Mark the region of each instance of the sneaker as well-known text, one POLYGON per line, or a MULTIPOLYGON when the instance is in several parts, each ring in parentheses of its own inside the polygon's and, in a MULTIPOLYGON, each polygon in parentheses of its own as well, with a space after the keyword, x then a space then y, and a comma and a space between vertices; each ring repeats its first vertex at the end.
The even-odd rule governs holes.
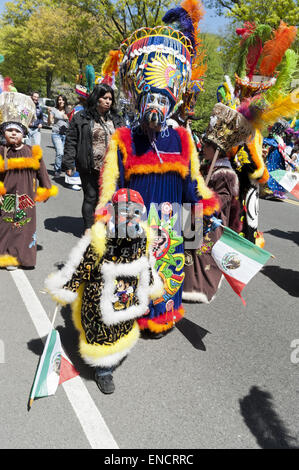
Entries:
POLYGON ((72 189, 76 191, 80 191, 81 190, 81 186, 77 185, 72 185, 72 189))
POLYGON ((6 269, 9 271, 13 271, 18 269, 18 266, 6 266, 6 269))
POLYGON ((102 393, 107 394, 111 394, 115 391, 115 387, 112 374, 100 375, 95 374, 95 380, 99 389, 100 389, 102 393))
POLYGON ((55 171, 54 177, 56 178, 60 177, 60 171, 55 171))

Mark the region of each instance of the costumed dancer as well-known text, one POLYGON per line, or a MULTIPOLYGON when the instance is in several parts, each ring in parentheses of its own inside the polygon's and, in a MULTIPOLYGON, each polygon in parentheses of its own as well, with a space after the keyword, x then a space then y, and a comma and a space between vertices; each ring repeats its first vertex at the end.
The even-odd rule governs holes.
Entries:
MULTIPOLYGON (((253 131, 243 139, 243 143, 226 150, 233 168, 239 176, 239 195, 241 203, 240 219, 242 223, 241 227, 236 226, 235 230, 242 234, 253 243, 263 246, 263 237, 258 237, 258 185, 268 180, 269 176, 262 157, 263 142, 262 132, 276 121, 278 117, 284 116, 289 117, 296 115, 299 106, 297 96, 287 95, 287 84, 289 80, 289 73, 284 73, 285 68, 289 70, 288 62, 281 71, 280 79, 275 84, 275 78, 271 75, 296 36, 296 28, 286 26, 283 22, 277 32, 272 32, 270 27, 263 25, 258 26, 247 24, 242 32, 244 36, 243 48, 249 47, 249 53, 240 54, 247 74, 246 78, 240 78, 236 73, 236 83, 234 91, 228 79, 222 90, 218 89, 218 101, 226 102, 232 109, 236 108, 239 114, 242 114, 253 131), (252 75, 259 60, 260 61, 259 70, 262 75, 258 77, 252 75), (262 38, 266 30, 270 38, 262 47, 262 38), (254 40, 258 41, 260 47, 253 48, 254 40), (283 41, 281 35, 285 36, 283 41)), ((211 258, 211 263, 200 264, 201 260, 205 259, 205 253, 209 252, 216 240, 216 234, 212 234, 202 248, 198 251, 199 257, 190 256, 188 261, 192 264, 196 259, 195 274, 186 267, 186 277, 184 287, 184 298, 197 302, 210 302, 217 290, 221 276, 220 272, 213 274, 211 268, 214 264, 211 258)), ((224 123, 224 134, 233 134, 224 123)), ((289 52, 286 58, 292 58, 294 52, 289 52)), ((232 201, 232 186, 228 197, 232 201)), ((221 214, 227 224, 227 214, 221 214)))
POLYGON ((154 298, 160 295, 163 288, 162 282, 153 268, 154 264, 149 254, 149 239, 147 231, 141 223, 141 216, 145 209, 143 200, 139 193, 130 189, 120 189, 112 197, 112 204, 100 220, 91 227, 91 232, 84 236, 70 254, 69 260, 62 270, 48 277, 45 283, 46 289, 55 301, 63 305, 71 303, 74 324, 80 334, 79 345, 80 355, 86 363, 95 368, 95 379, 100 390, 105 394, 113 393, 115 388, 112 374, 114 369, 127 355, 135 345, 139 337, 139 329, 136 319, 147 313, 150 296, 154 298))
MULTIPOLYGON (((237 34, 241 37, 238 64, 235 76, 235 88, 233 88, 228 77, 223 88, 218 89, 218 99, 242 113, 254 126, 256 130, 255 135, 245 145, 232 149, 232 164, 239 177, 240 190, 239 197, 242 205, 241 214, 242 227, 241 234, 250 241, 264 247, 264 236, 258 229, 259 197, 260 186, 265 184, 270 177, 263 159, 263 140, 261 132, 261 121, 256 125, 257 117, 272 104, 276 106, 289 90, 292 76, 296 70, 297 56, 295 52, 289 49, 296 37, 297 29, 293 26, 288 26, 282 21, 276 31, 268 25, 246 22, 243 27, 236 30, 237 34), (281 64, 279 73, 276 68, 281 64)), ((269 124, 264 116, 263 129, 269 124)), ((284 112, 283 107, 281 107, 280 113, 284 112)))
POLYGON ((131 99, 139 116, 138 124, 134 129, 119 128, 112 137, 100 179, 101 193, 98 209, 99 213, 111 199, 116 188, 124 186, 138 191, 142 196, 149 215, 148 222, 157 232, 155 247, 156 267, 164 283, 164 294, 149 305, 149 314, 139 320, 139 325, 142 330, 146 330, 154 337, 159 337, 171 329, 185 315, 182 303, 182 287, 184 280, 184 250, 182 233, 181 206, 185 203, 202 204, 204 216, 212 216, 219 208, 218 198, 206 185, 200 173, 196 148, 189 132, 182 127, 175 128, 168 127, 167 122, 176 104, 180 102, 191 77, 194 32, 197 26, 193 24, 191 12, 183 7, 194 6, 193 13, 202 6, 197 2, 183 2, 180 10, 183 17, 188 19, 189 27, 183 33, 168 26, 162 26, 150 29, 140 29, 120 46, 124 54, 120 67, 120 77, 125 95, 131 99), (189 31, 190 39, 186 36, 189 31))
POLYGON ((52 186, 42 157, 42 149, 38 146, 30 146, 23 144, 23 139, 28 131, 28 127, 35 114, 35 105, 30 97, 16 92, 3 92, 0 97, 1 131, 4 135, 6 142, 5 146, 0 146, 0 260, 0 266, 12 270, 20 266, 33 268, 36 264, 37 241, 36 228, 36 202, 46 201, 50 196, 55 196, 58 192, 57 186, 52 186))
MULTIPOLYGON (((208 128, 205 134, 203 146, 203 156, 207 163, 201 166, 201 170, 205 176, 210 188, 216 193, 220 200, 221 208, 218 215, 224 225, 237 232, 241 231, 239 192, 239 181, 228 156, 232 147, 240 145, 249 138, 253 131, 251 125, 239 112, 218 102, 213 109, 208 128)), ((219 225, 215 230, 206 234, 200 245, 195 249, 190 250, 185 248, 185 279, 183 289, 183 301, 209 303, 214 299, 222 278, 222 273, 211 255, 212 247, 222 235, 222 229, 219 225)))
MULTIPOLYGON (((264 139, 263 143, 267 151, 266 160, 266 165, 269 173, 279 169, 286 170, 286 162, 290 160, 286 153, 286 145, 282 136, 289 127, 288 121, 281 119, 274 124, 268 137, 264 139)), ((274 178, 270 175, 263 193, 264 198, 271 198, 283 200, 287 198, 286 191, 274 178)))

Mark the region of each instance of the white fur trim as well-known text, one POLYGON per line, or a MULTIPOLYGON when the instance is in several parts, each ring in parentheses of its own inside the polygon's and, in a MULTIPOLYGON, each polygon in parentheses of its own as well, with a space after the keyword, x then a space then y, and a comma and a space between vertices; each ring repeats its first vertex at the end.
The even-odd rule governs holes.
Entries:
MULTIPOLYGON (((130 350, 134 347, 136 343, 135 344, 125 350, 121 352, 112 354, 107 356, 97 358, 82 355, 83 360, 90 366, 93 367, 110 367, 115 366, 120 363, 121 360, 129 354, 130 350)), ((99 349, 102 346, 98 345, 99 349)))
POLYGON ((143 315, 148 310, 149 296, 149 283, 150 279, 148 258, 142 256, 141 258, 131 263, 123 263, 119 264, 109 263, 104 263, 102 266, 102 272, 104 283, 104 285, 100 302, 100 306, 103 320, 105 324, 110 325, 119 323, 119 322, 137 318, 143 315), (114 311, 112 302, 115 289, 115 278, 125 276, 139 276, 139 281, 136 291, 136 295, 139 301, 139 305, 134 305, 122 311, 114 311))
POLYGON ((62 287, 72 278, 72 277, 80 263, 86 250, 90 243, 91 238, 89 233, 88 235, 83 236, 78 243, 71 251, 67 262, 63 268, 55 273, 53 273, 47 277, 44 284, 46 289, 54 299, 55 301, 63 303, 71 303, 77 298, 77 293, 72 292, 62 287))
MULTIPOLYGON (((185 292, 183 290, 182 296, 182 300, 183 300, 196 303, 203 303, 207 304, 211 303, 216 297, 216 293, 209 301, 205 294, 197 291, 185 292)), ((222 282, 223 282, 224 276, 222 275, 219 282, 217 289, 217 292, 221 286, 222 282)))
POLYGON ((190 302, 199 303, 206 303, 206 304, 210 303, 210 302, 205 294, 199 292, 193 291, 191 292, 183 292, 182 295, 182 300, 185 300, 190 302))

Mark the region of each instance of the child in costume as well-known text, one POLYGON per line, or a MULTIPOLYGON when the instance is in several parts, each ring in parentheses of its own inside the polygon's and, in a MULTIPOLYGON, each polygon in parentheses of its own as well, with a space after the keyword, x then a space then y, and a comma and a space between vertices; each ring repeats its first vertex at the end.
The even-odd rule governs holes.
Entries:
POLYGON ((107 225, 103 222, 105 216, 102 211, 102 219, 93 225, 90 232, 84 236, 70 254, 69 260, 62 270, 48 277, 45 284, 54 300, 64 305, 71 302, 74 323, 80 334, 79 351, 84 361, 95 369, 95 379, 100 390, 105 394, 113 393, 114 387, 112 372, 115 368, 130 351, 137 342, 139 335, 139 328, 136 319, 147 313, 150 296, 159 296, 161 292, 162 282, 153 269, 153 263, 149 256, 149 238, 140 221, 145 208, 143 200, 139 193, 130 189, 120 189, 112 197, 113 210, 110 217, 107 211, 109 221, 107 225))
MULTIPOLYGON (((167 126, 167 120, 181 100, 191 76, 191 64, 196 45, 197 20, 193 23, 183 1, 182 6, 175 10, 183 17, 188 17, 190 28, 190 36, 166 26, 137 31, 120 46, 124 54, 120 67, 120 76, 125 96, 131 98, 139 117, 138 125, 133 128, 119 128, 113 135, 109 146, 100 180, 101 194, 98 209, 104 207, 118 187, 126 187, 136 190, 142 195, 149 216, 148 221, 149 225, 158 231, 154 249, 157 269, 164 282, 164 291, 162 296, 149 304, 149 314, 139 319, 139 326, 156 338, 171 330, 184 314, 182 303, 182 288, 184 280, 184 267, 185 261, 182 230, 182 205, 185 203, 202 205, 204 215, 211 216, 219 209, 218 200, 214 193, 206 186, 200 173, 196 147, 189 132, 183 127, 173 128, 167 126)), ((201 6, 197 1, 191 2, 196 8, 201 6)), ((165 21, 170 22, 172 15, 167 14, 165 21)), ((174 20, 180 19, 175 13, 174 20)))
POLYGON ((46 201, 50 196, 55 196, 58 191, 56 186, 52 186, 42 157, 42 149, 38 146, 23 145, 23 139, 28 130, 28 126, 35 112, 35 106, 30 97, 19 93, 9 92, 3 92, 0 97, 1 131, 6 140, 6 144, 0 148, 0 266, 12 270, 20 266, 33 268, 36 264, 37 241, 36 232, 36 202, 46 201))

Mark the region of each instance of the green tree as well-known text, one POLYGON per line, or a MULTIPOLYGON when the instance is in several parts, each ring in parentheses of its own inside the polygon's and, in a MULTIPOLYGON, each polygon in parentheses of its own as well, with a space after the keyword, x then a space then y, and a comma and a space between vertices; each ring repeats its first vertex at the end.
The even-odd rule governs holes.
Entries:
POLYGON ((153 27, 162 23, 162 17, 172 3, 171 0, 118 0, 114 1, 110 0, 63 0, 69 7, 78 9, 78 11, 92 14, 97 21, 107 39, 109 38, 114 48, 117 48, 121 42, 127 38, 133 32, 142 27, 153 27))
POLYGON ((299 9, 297 0, 280 0, 276 1, 270 0, 206 0, 205 4, 209 7, 215 8, 219 15, 224 15, 230 18, 235 22, 242 22, 246 21, 264 23, 268 24, 273 27, 277 27, 282 19, 289 25, 299 25, 299 9))
POLYGON ((18 90, 27 93, 34 87, 40 90, 46 90, 47 96, 51 96, 51 87, 54 78, 66 80, 74 84, 77 71, 88 63, 101 63, 109 46, 103 39, 103 34, 96 19, 91 13, 74 11, 71 7, 61 3, 59 7, 55 2, 26 0, 22 2, 15 2, 21 6, 17 11, 14 2, 9 2, 1 20, 0 39, 0 51, 6 58, 0 69, 1 74, 11 76, 18 90))
POLYGON ((203 132, 206 128, 208 124, 212 109, 217 101, 216 95, 217 89, 222 82, 223 84, 225 70, 223 66, 221 55, 219 51, 222 41, 221 37, 213 34, 203 33, 199 36, 201 36, 203 47, 206 51, 207 65, 207 70, 204 85, 204 92, 200 93, 195 108, 195 115, 198 119, 192 123, 192 129, 198 132, 203 132))

